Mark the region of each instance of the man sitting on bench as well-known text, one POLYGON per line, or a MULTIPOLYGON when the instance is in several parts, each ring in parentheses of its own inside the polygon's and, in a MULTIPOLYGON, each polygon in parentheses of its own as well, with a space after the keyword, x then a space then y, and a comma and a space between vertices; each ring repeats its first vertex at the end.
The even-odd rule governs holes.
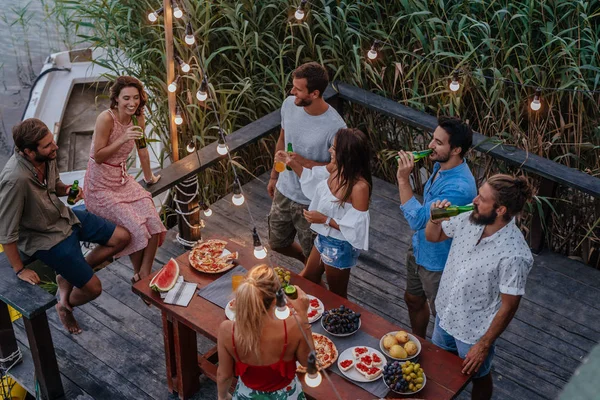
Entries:
MULTIPOLYGON (((12 131, 16 150, 0 174, 0 242, 12 267, 19 278, 31 284, 38 284, 40 280, 36 272, 25 268, 19 250, 27 256, 40 260, 56 271, 60 297, 56 308, 62 323, 71 334, 82 333, 73 315, 73 308, 89 302, 99 296, 102 290, 101 282, 94 274, 92 269, 123 249, 130 240, 129 232, 123 228, 86 211, 84 207, 78 207, 72 210, 63 204, 57 196, 67 196, 70 187, 61 182, 56 160, 58 147, 54 140, 53 135, 41 120, 32 118, 15 125, 12 131), (80 241, 98 243, 96 247, 84 259, 80 246, 80 241)), ((80 189, 77 200, 82 199, 84 190, 80 189)))

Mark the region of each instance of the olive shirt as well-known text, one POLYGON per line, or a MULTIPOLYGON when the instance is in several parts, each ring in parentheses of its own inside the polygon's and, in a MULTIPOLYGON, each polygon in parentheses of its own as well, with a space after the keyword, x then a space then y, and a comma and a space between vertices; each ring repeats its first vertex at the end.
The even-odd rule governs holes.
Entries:
POLYGON ((30 162, 16 151, 9 160, 0 174, 0 243, 6 244, 18 241, 18 249, 29 257, 39 250, 48 250, 71 235, 73 225, 80 223, 74 213, 57 197, 56 188, 60 178, 56 160, 47 161, 46 179, 45 184, 38 181, 36 168, 30 162))

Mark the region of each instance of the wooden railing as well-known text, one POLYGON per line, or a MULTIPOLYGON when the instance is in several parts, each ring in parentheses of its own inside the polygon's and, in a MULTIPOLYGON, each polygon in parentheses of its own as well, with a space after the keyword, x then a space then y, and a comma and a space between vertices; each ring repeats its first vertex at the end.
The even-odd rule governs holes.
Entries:
MULTIPOLYGON (((474 149, 543 178, 537 195, 550 197, 554 194, 558 185, 564 185, 579 190, 600 200, 600 179, 509 145, 499 145, 480 133, 474 132, 474 149)), ((325 99, 339 108, 347 101, 396 119, 412 127, 432 132, 437 127, 437 118, 360 88, 341 82, 334 82, 325 93, 325 99)), ((154 196, 165 191, 193 175, 207 168, 224 158, 216 152, 216 142, 197 150, 198 155, 192 154, 162 170, 162 180, 148 189, 154 196)), ((280 111, 277 110, 234 132, 227 137, 230 151, 235 152, 263 138, 280 126, 280 111)), ((543 233, 541 216, 535 213, 533 218, 530 236, 530 245, 534 251, 540 251, 543 245, 543 233)))

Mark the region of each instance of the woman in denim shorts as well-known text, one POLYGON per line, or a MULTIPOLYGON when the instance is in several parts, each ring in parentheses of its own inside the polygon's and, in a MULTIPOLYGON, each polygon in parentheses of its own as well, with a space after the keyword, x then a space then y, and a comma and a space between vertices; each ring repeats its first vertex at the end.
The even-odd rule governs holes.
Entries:
POLYGON ((372 186, 370 167, 370 148, 367 136, 359 130, 342 128, 337 133, 333 144, 329 151, 332 160, 328 165, 309 168, 303 166, 296 155, 280 151, 276 154, 276 161, 284 161, 300 178, 300 182, 303 192, 311 201, 308 211, 304 211, 304 216, 311 225, 311 229, 317 233, 313 248, 301 276, 319 284, 325 272, 330 291, 347 298, 347 289, 351 267, 355 266, 361 250, 368 250, 369 212, 368 210, 372 186))

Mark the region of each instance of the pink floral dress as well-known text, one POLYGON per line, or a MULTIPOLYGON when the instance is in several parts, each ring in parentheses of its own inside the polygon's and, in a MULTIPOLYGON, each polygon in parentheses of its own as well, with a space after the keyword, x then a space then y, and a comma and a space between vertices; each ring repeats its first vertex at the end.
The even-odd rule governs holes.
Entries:
MULTIPOLYGON (((151 196, 132 176, 127 173, 127 158, 135 146, 134 141, 130 140, 119 148, 111 157, 101 164, 96 163, 93 158, 94 150, 93 141, 90 151, 90 158, 85 176, 85 205, 89 211, 127 229, 131 235, 131 240, 128 246, 117 255, 117 257, 129 255, 146 247, 152 234, 161 234, 159 244, 164 240, 166 230, 156 210, 151 196)), ((116 141, 132 125, 122 125, 116 118, 112 110, 108 110, 113 119, 113 125, 110 135, 108 145, 116 141)))

